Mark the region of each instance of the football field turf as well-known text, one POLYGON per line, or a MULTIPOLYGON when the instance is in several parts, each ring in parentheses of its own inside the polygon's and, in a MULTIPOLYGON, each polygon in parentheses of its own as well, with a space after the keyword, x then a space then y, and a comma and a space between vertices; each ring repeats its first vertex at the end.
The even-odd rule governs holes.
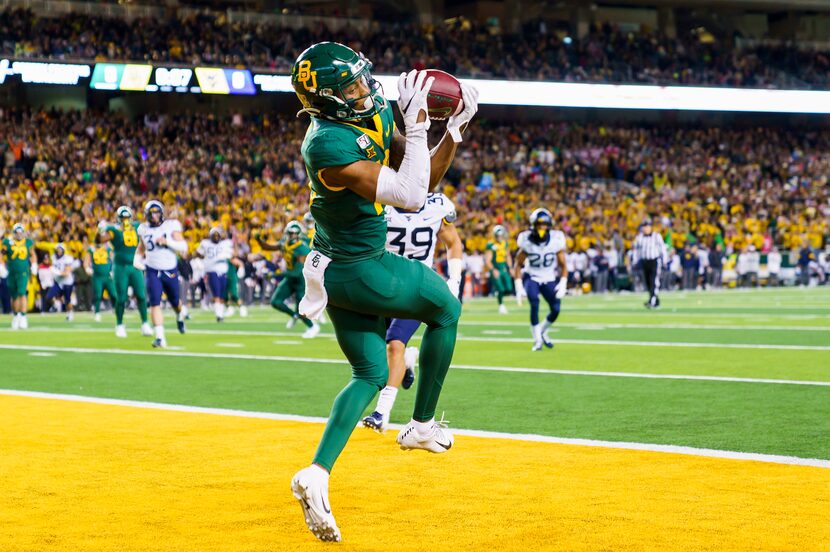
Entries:
MULTIPOLYGON (((567 298, 552 336, 557 348, 531 353, 526 308, 509 301, 510 315, 499 316, 492 298, 466 303, 456 353, 438 408, 460 433, 450 454, 432 455, 397 450, 392 430, 381 436, 359 427, 332 475, 331 501, 348 550, 509 549, 821 549, 830 543, 830 340, 830 289, 780 289, 665 295, 663 310, 646 311, 641 294, 567 298)), ((6 331, 8 316, 0 320, 0 411, 6 430, 0 464, 0 510, 0 549, 75 549, 286 550, 318 548, 287 488, 291 475, 310 460, 334 397, 350 375, 328 325, 317 340, 301 340, 302 327, 285 330, 285 316, 265 308, 218 325, 206 311, 194 312, 184 337, 168 329, 169 350, 155 352, 138 332, 137 314, 128 312, 129 339, 114 338, 111 313, 98 325, 85 313, 69 324, 57 315, 31 315, 29 332, 6 331)), ((407 422, 415 393, 399 392, 392 422, 407 422)))

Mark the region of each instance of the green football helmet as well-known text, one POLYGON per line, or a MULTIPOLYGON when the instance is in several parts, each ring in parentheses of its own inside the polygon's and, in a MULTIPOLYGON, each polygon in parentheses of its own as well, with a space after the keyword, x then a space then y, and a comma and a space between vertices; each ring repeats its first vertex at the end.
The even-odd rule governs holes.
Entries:
POLYGON ((293 243, 297 241, 302 233, 303 229, 301 225, 296 221, 292 221, 287 224, 285 228, 285 232, 287 239, 288 243, 293 243))
POLYGON ((338 121, 355 122, 372 117, 387 106, 387 100, 383 97, 380 83, 371 76, 372 63, 365 57, 345 45, 334 42, 321 42, 311 46, 300 54, 293 66, 291 74, 292 85, 304 108, 298 114, 305 112, 312 116, 338 121), (358 98, 345 99, 344 89, 359 81, 362 82, 368 92, 358 98))
POLYGON ((121 205, 117 210, 117 215, 118 219, 126 219, 124 218, 133 219, 133 213, 131 209, 125 205, 121 205))

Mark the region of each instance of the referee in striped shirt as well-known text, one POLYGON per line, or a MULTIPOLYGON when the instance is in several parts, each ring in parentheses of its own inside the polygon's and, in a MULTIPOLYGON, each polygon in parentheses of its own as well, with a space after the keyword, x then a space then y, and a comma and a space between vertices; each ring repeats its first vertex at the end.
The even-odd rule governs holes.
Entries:
POLYGON ((650 298, 644 305, 648 308, 658 308, 660 304, 658 295, 659 289, 661 264, 667 253, 666 246, 662 236, 658 233, 653 232, 653 227, 650 219, 645 219, 640 226, 640 233, 636 236, 633 246, 633 260, 636 266, 641 265, 650 298))

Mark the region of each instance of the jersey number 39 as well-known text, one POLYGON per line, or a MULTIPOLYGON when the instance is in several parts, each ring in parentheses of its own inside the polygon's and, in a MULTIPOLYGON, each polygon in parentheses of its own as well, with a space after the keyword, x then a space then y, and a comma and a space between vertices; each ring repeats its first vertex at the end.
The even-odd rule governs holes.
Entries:
MULTIPOLYGON (((416 248, 423 248, 421 253, 413 253, 407 256, 414 260, 422 261, 428 258, 433 241, 434 233, 432 227, 419 227, 413 229, 410 238, 410 244, 416 248)), ((407 228, 395 227, 388 227, 387 232, 391 234, 395 234, 394 238, 389 241, 389 244, 398 248, 398 254, 404 257, 406 250, 406 244, 405 240, 407 232, 407 228)))

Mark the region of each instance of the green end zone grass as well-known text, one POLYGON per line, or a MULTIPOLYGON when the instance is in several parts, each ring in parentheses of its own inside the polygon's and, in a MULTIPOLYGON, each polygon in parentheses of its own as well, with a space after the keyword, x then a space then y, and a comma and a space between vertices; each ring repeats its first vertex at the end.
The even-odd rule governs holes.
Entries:
MULTIPOLYGON (((478 300, 465 305, 455 363, 479 366, 506 366, 572 370, 720 376, 830 382, 830 290, 822 289, 666 294, 662 311, 646 312, 640 295, 567 297, 554 339, 566 339, 553 350, 531 353, 526 310, 510 302, 511 315, 498 316, 494 299, 478 300), (711 347, 595 344, 589 341, 700 343, 711 347), (728 348, 735 344, 795 347, 791 349, 728 348)), ((678 445, 830 459, 830 387, 823 386, 631 378, 504 372, 456 369, 449 374, 439 407, 455 427, 568 437, 678 445)), ((30 390, 326 417, 334 396, 350 377, 347 365, 291 361, 57 352, 52 356, 33 356, 29 346, 150 351, 149 339, 138 336, 136 314, 127 314, 131 337, 120 341, 112 335, 112 314, 105 313, 105 323, 93 324, 90 315, 80 314, 72 325, 60 317, 31 315, 29 332, 8 332, 8 317, 1 317, 0 344, 17 345, 25 350, 0 350, 0 388, 30 390)), ((217 325, 209 312, 194 312, 188 335, 179 336, 171 326, 167 339, 179 352, 342 359, 334 339, 325 336, 311 342, 300 340, 301 329, 285 331, 285 317, 269 309, 254 309, 253 316, 217 325)), ((401 391, 392 421, 406 422, 415 394, 401 391)))

